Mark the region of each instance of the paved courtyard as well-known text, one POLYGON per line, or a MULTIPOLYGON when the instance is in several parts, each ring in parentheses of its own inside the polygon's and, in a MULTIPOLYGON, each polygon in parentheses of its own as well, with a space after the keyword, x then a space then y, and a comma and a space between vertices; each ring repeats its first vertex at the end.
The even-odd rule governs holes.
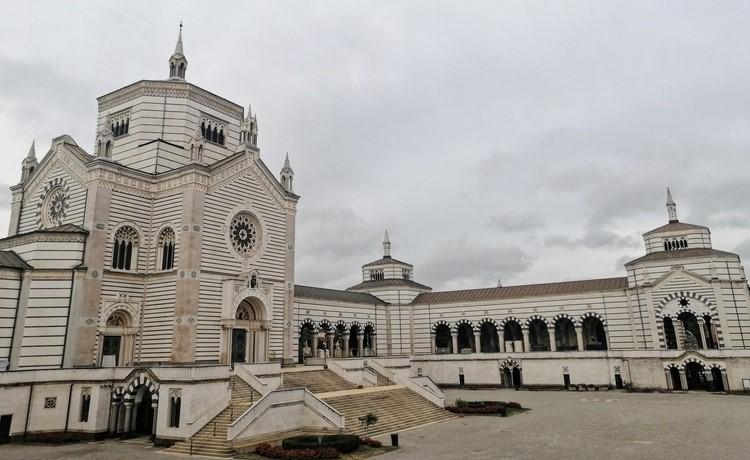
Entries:
MULTIPOLYGON (((615 392, 536 392, 504 390, 448 390, 447 397, 451 401, 458 397, 468 400, 488 399, 516 401, 533 410, 508 418, 474 416, 461 418, 402 433, 400 438, 402 449, 379 457, 383 459, 546 459, 565 458, 588 459, 643 459, 666 458, 695 459, 719 458, 724 459, 748 459, 750 450, 750 397, 717 395, 700 393, 682 394, 631 394, 615 392)), ((0 456, 3 460, 38 459, 173 459, 180 458, 143 444, 106 441, 57 446, 8 444, 0 446, 0 456)))

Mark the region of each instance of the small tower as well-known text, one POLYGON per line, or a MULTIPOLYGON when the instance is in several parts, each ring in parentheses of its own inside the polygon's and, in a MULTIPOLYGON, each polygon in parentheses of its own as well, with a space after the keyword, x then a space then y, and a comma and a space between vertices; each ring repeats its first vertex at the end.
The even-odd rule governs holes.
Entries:
POLYGON ((240 143, 252 147, 257 147, 258 127, 257 118, 257 114, 253 115, 251 109, 251 105, 248 108, 248 114, 241 124, 240 129, 240 143))
POLYGON ((22 174, 21 183, 25 182, 30 176, 36 168, 38 164, 35 151, 35 143, 33 140, 31 146, 27 155, 22 162, 22 174))
POLYGON ((666 205, 668 213, 669 219, 669 223, 675 223, 679 222, 676 211, 676 205, 672 197, 669 187, 667 189, 667 200, 666 205))
POLYGON ((172 55, 169 59, 169 80, 184 80, 185 78, 188 62, 183 52, 182 31, 182 22, 180 22, 178 38, 174 53, 172 55))
POLYGON ((293 179, 294 173, 290 165, 289 157, 287 152, 285 160, 284 166, 280 173, 280 181, 282 186, 287 192, 294 193, 293 188, 293 179))
POLYGON ((114 145, 114 135, 112 131, 110 118, 108 114, 102 127, 97 134, 95 149, 97 157, 111 159, 112 155, 112 149, 114 145))
POLYGON ((391 258, 391 244, 389 240, 388 230, 385 230, 383 245, 384 258, 391 258))

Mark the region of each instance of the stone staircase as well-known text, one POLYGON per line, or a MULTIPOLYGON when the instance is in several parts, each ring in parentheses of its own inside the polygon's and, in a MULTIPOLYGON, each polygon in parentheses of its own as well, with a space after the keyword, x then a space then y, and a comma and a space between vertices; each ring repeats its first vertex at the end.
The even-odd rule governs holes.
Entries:
POLYGON ((314 368, 310 370, 303 369, 298 370, 282 372, 282 388, 292 388, 305 387, 313 393, 324 393, 345 390, 357 389, 356 385, 342 378, 333 372, 322 368, 314 368))
POLYGON ((393 382, 387 377, 370 367, 366 368, 374 374, 375 374, 377 380, 376 381, 377 386, 384 386, 393 385, 393 382))
POLYGON ((255 402, 261 398, 261 394, 254 390, 243 380, 236 376, 231 376, 231 401, 229 406, 203 427, 191 438, 185 441, 179 441, 166 451, 171 453, 188 454, 222 458, 230 458, 234 455, 231 443, 227 441, 227 431, 230 424, 241 415, 255 402))
POLYGON ((369 428, 367 435, 372 436, 398 432, 407 429, 427 424, 451 419, 457 417, 457 415, 439 407, 403 386, 397 385, 391 385, 347 392, 343 395, 319 395, 323 400, 345 416, 345 431, 361 436, 366 434, 358 418, 372 413, 378 417, 378 422, 369 428))

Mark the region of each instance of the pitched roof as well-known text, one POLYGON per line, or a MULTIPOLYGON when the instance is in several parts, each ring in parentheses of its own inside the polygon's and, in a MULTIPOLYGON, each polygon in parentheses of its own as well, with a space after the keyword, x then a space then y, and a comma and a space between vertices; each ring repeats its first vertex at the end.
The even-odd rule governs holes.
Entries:
POLYGON ((681 231, 688 230, 708 230, 708 228, 704 226, 696 225, 687 223, 677 222, 672 222, 657 228, 649 231, 643 234, 643 236, 646 236, 658 233, 667 232, 681 231))
POLYGON ((504 299, 525 297, 563 295, 595 291, 618 290, 627 288, 627 277, 622 277, 614 278, 598 279, 536 284, 513 286, 491 288, 423 293, 417 296, 412 303, 417 304, 438 304, 460 302, 467 302, 504 299))
POLYGON ((387 303, 370 294, 364 293, 346 291, 315 287, 299 285, 294 285, 294 294, 295 298, 300 298, 337 301, 351 303, 362 303, 371 305, 376 304, 384 305, 387 303))
POLYGON ((389 256, 386 256, 378 260, 363 265, 363 268, 372 266, 388 264, 399 264, 408 266, 413 268, 413 265, 407 263, 393 258, 389 256))
POLYGON ((659 251, 651 253, 626 263, 625 266, 633 265, 642 262, 679 259, 686 258, 711 256, 726 257, 739 258, 738 254, 707 248, 694 248, 690 249, 687 249, 671 251, 659 251))
POLYGON ((410 280, 396 278, 394 279, 372 280, 358 284, 347 289, 348 290, 365 290, 374 288, 391 287, 404 287, 425 290, 430 290, 433 288, 410 280))
POLYGON ((46 229, 38 230, 38 232, 46 232, 67 233, 79 233, 88 234, 89 232, 85 229, 79 226, 72 224, 64 224, 59 226, 46 229))
POLYGON ((27 269, 31 268, 22 258, 12 251, 4 250, 6 251, 0 251, 0 267, 5 268, 23 269, 27 269))

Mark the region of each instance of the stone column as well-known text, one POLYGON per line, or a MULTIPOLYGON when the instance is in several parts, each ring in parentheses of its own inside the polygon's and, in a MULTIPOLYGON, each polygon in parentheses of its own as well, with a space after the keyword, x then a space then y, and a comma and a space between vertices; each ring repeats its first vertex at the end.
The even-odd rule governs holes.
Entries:
POLYGON ((548 328, 548 335, 550 347, 550 351, 554 352, 557 351, 556 346, 556 338, 554 332, 554 330, 551 334, 548 328))
POLYGON ((374 332, 372 332, 371 337, 371 350, 372 356, 377 356, 377 334, 374 332))
POLYGON ((131 422, 129 427, 129 431, 131 432, 135 432, 136 430, 137 414, 139 407, 140 409, 143 403, 142 402, 137 404, 133 403, 133 409, 131 415, 131 422))
POLYGON ((332 332, 328 332, 327 334, 328 348, 328 356, 331 358, 336 357, 334 356, 335 352, 335 334, 332 332))
POLYGON ((499 352, 503 353, 505 352, 505 348, 504 333, 500 333, 498 334, 499 348, 499 352))
POLYGON ((685 370, 684 369, 680 369, 679 371, 681 384, 683 390, 688 390, 688 385, 686 377, 685 370))
POLYGON ((458 346, 458 332, 453 330, 451 331, 452 345, 453 349, 452 350, 453 353, 459 353, 458 346))
POLYGON ((359 357, 363 357, 364 355, 364 336, 362 332, 358 332, 357 334, 358 352, 359 357))
POLYGON ((174 330, 172 336, 172 348, 171 357, 173 363, 191 363, 195 361, 195 357, 197 334, 197 322, 200 281, 200 272, 203 220, 205 197, 205 186, 194 183, 186 186, 182 196, 182 208, 178 265, 176 286, 174 320, 174 330))
POLYGON ((119 403, 115 401, 111 401, 111 404, 109 417, 108 430, 111 435, 117 432, 117 426, 119 403))
POLYGON ((475 343, 474 352, 476 353, 480 353, 481 351, 481 332, 479 331, 474 331, 474 339, 475 343))
POLYGON ((522 329, 522 334, 524 350, 522 351, 527 352, 531 351, 530 348, 529 331, 527 326, 522 326, 521 331, 522 329))
POLYGON ((124 403, 125 409, 125 414, 121 432, 124 434, 128 433, 130 431, 130 427, 132 414, 133 403, 129 401, 124 403))
POLYGON ((725 392, 729 392, 730 389, 727 374, 725 369, 721 369, 721 376, 725 392))
POLYGON ((576 325, 575 327, 577 342, 577 347, 578 351, 584 351, 585 347, 584 346, 583 329, 583 325, 582 324, 580 325, 576 325))
POLYGON ((318 337, 317 332, 313 331, 312 342, 312 357, 316 359, 318 358, 318 337))
POLYGON ((671 391, 674 389, 672 380, 671 373, 669 370, 665 370, 665 375, 667 384, 667 388, 670 392, 671 391))
MULTIPOLYGON (((76 272, 72 294, 66 351, 63 360, 63 367, 88 366, 95 365, 95 349, 97 338, 98 319, 101 296, 105 255, 108 239, 108 226, 113 184, 98 180, 88 182, 85 217, 83 226, 89 233, 86 239, 83 261, 86 271, 76 272)), ((143 253, 145 258, 145 247, 143 253)))
POLYGON ((432 329, 430 332, 430 347, 432 354, 437 354, 436 339, 436 335, 435 333, 432 329))
POLYGON ((675 332, 677 349, 682 350, 685 348, 684 343, 685 335, 684 330, 684 326, 681 320, 677 319, 673 319, 673 325, 675 332))
POLYGON ((255 338, 253 332, 248 329, 246 332, 246 342, 245 363, 251 363, 255 361, 252 353, 254 352, 253 347, 251 347, 252 342, 255 338))
POLYGON ((344 357, 351 357, 349 343, 350 336, 350 332, 346 330, 343 334, 344 348, 344 357))
POLYGON ((699 317, 698 316, 697 321, 699 332, 700 347, 703 349, 707 349, 708 348, 706 339, 705 330, 705 321, 703 317, 699 317))
POLYGON ((152 402, 151 406, 153 409, 152 430, 152 436, 156 436, 157 429, 158 407, 158 401, 156 402, 152 402))

